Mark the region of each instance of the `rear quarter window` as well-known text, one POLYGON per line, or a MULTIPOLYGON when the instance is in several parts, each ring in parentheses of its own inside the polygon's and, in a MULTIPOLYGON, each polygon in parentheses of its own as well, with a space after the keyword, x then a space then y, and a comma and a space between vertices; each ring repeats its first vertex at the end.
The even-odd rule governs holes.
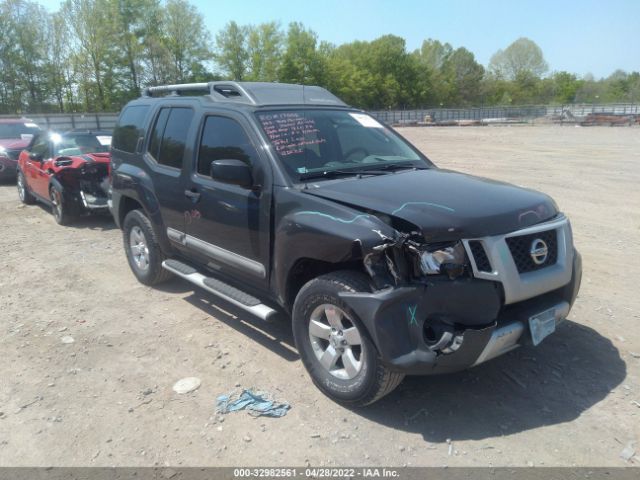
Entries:
POLYGON ((144 133, 143 129, 147 114, 149 110, 149 105, 139 105, 137 106, 131 106, 124 109, 113 132, 112 144, 112 148, 118 150, 130 153, 135 153, 138 140, 144 133))

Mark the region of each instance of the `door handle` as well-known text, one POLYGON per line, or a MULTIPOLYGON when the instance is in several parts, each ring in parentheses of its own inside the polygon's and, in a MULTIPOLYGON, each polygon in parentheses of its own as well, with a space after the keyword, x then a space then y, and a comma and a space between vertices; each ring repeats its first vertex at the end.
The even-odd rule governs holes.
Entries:
POLYGON ((193 203, 196 203, 199 199, 201 195, 200 192, 199 192, 194 189, 189 189, 191 190, 185 190, 185 196, 190 199, 191 199, 193 203))

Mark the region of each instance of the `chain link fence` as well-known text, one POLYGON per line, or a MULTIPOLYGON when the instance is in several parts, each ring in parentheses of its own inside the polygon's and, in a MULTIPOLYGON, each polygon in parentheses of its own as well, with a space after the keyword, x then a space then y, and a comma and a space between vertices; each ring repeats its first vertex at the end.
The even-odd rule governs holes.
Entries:
POLYGON ((390 124, 397 125, 421 123, 436 123, 445 124, 449 122, 472 121, 487 123, 496 123, 500 122, 511 123, 520 122, 524 123, 543 118, 550 120, 560 120, 569 121, 573 119, 580 121, 593 114, 624 116, 629 115, 640 115, 640 104, 579 104, 547 106, 543 105, 460 108, 438 108, 403 110, 381 110, 369 112, 380 120, 390 124))
POLYGON ((76 129, 79 130, 104 130, 109 131, 114 129, 119 113, 78 113, 76 114, 26 114, 21 116, 11 115, 0 115, 0 119, 22 118, 27 119, 37 124, 40 128, 59 132, 63 132, 76 129))

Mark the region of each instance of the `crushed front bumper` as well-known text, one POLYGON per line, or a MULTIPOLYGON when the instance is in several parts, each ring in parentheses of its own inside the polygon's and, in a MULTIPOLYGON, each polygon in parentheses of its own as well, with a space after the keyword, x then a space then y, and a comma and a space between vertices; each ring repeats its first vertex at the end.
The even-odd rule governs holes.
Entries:
POLYGON ((531 341, 528 319, 542 312, 551 311, 557 325, 566 318, 579 290, 582 273, 581 255, 576 251, 573 256, 572 274, 569 283, 557 289, 527 300, 504 306, 503 293, 498 283, 480 279, 451 280, 438 278, 423 284, 383 290, 373 293, 341 293, 341 297, 365 325, 385 364, 394 370, 408 374, 433 374, 459 371, 479 364, 503 354, 531 341), (455 348, 436 348, 427 333, 432 325, 445 325, 453 331, 455 348))

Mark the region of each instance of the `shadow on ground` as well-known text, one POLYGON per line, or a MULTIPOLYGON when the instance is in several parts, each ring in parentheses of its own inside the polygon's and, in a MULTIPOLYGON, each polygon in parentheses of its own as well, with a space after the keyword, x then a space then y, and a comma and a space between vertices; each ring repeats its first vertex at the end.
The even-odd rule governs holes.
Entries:
MULTIPOLYGON (((100 214, 88 214, 80 216, 74 219, 69 225, 65 225, 64 228, 84 229, 106 231, 113 230, 117 228, 112 216, 108 213, 102 213, 100 214)), ((46 213, 51 216, 51 221, 55 224, 55 220, 51 211, 51 207, 40 202, 37 202, 37 206, 41 208, 46 213)))
POLYGON ((574 322, 566 321, 555 334, 536 347, 524 347, 471 370, 449 375, 426 377, 407 377, 395 392, 369 407, 354 411, 359 415, 392 428, 420 434, 429 442, 443 442, 447 440, 480 440, 497 436, 508 435, 540 427, 572 421, 606 397, 610 391, 622 382, 626 374, 626 366, 611 342, 594 330, 574 322))
MULTIPOLYGON (((571 421, 602 400, 623 381, 626 375, 626 366, 612 342, 589 327, 567 320, 559 327, 557 332, 537 347, 526 346, 473 369, 449 375, 407 377, 394 392, 371 406, 354 410, 355 414, 395 429, 421 434, 426 441, 435 442, 462 440, 481 440, 571 421)), ((277 314, 268 323, 228 303, 179 280, 175 280, 160 288, 176 293, 193 292, 184 299, 208 315, 232 328, 288 361, 296 361, 299 357, 295 349, 289 320, 285 314, 277 314)), ((307 388, 314 388, 310 380, 307 388)))
MULTIPOLYGON (((294 344, 290 321, 284 314, 277 314, 271 317, 269 321, 265 321, 248 313, 241 309, 212 295, 198 289, 184 299, 212 317, 246 336, 250 339, 282 357, 285 361, 296 361, 299 357, 294 344)), ((303 368, 301 363, 300 368, 303 368)))

